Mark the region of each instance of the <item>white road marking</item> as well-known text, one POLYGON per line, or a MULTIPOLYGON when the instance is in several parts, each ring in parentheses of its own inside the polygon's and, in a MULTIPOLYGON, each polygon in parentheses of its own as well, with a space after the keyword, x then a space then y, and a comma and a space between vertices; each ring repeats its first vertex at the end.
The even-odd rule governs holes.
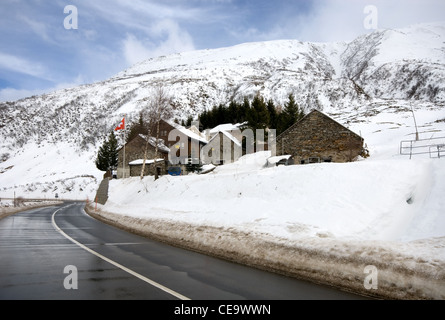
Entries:
POLYGON ((142 243, 104 243, 104 245, 109 246, 113 246, 128 245, 138 245, 142 243))
POLYGON ((53 213, 52 218, 52 223, 54 228, 66 238, 77 245, 83 249, 100 258, 106 261, 140 279, 159 289, 172 295, 182 300, 190 300, 190 299, 152 280, 124 266, 100 254, 89 248, 72 238, 68 235, 60 228, 58 226, 55 221, 55 216, 58 211, 67 207, 65 207, 57 210, 53 213))

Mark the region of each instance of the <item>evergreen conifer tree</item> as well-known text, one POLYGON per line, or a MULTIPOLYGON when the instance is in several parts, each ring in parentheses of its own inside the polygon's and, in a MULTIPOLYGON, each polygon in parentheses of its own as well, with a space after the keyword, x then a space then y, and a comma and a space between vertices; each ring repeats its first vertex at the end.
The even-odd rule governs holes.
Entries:
POLYGON ((277 129, 278 119, 278 114, 275 106, 273 101, 270 99, 267 104, 267 108, 269 115, 269 129, 277 129))
POLYGON ((192 125, 193 120, 193 116, 189 116, 187 119, 186 123, 185 123, 186 125, 184 126, 189 127, 192 125))
POLYGON ((231 123, 236 123, 240 122, 239 110, 238 106, 236 102, 232 100, 229 105, 228 110, 228 115, 231 123))
POLYGON ((137 136, 140 134, 142 134, 146 135, 147 133, 146 126, 144 123, 143 116, 141 112, 139 116, 139 121, 130 126, 129 133, 126 138, 127 142, 128 142, 132 140, 137 136))
POLYGON ((239 110, 240 117, 243 119, 239 122, 244 122, 248 121, 248 115, 250 111, 251 106, 248 97, 244 97, 243 102, 239 107, 240 107, 240 112, 239 110))
POLYGON ((109 136, 108 145, 109 143, 109 166, 111 170, 116 169, 118 165, 118 142, 114 132, 111 132, 109 136))
POLYGON ((108 141, 104 141, 103 145, 99 148, 98 154, 96 160, 96 166, 98 170, 103 171, 107 171, 109 168, 109 164, 108 160, 109 158, 109 154, 108 141))
POLYGON ((253 129, 253 130, 258 129, 266 129, 269 124, 269 113, 266 104, 264 100, 260 95, 256 95, 253 100, 251 106, 250 110, 248 114, 248 121, 249 127, 253 129))
POLYGON ((107 140, 105 140, 103 144, 99 149, 98 154, 96 160, 96 167, 101 171, 108 171, 117 168, 118 162, 117 140, 114 132, 111 132, 107 140))
POLYGON ((222 124, 227 123, 226 110, 225 106, 222 104, 221 104, 216 108, 217 112, 216 114, 217 122, 218 124, 222 124))
POLYGON ((305 114, 303 110, 298 106, 297 102, 296 102, 293 94, 289 94, 288 101, 285 105, 283 111, 280 115, 279 117, 278 128, 278 134, 282 133, 283 132, 291 126, 302 118, 303 118, 305 114))

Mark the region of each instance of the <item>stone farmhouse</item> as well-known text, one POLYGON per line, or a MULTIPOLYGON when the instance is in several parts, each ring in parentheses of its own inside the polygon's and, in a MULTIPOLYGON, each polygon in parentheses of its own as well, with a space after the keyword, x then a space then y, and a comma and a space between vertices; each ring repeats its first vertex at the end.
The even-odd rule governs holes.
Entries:
MULTIPOLYGON (((124 168, 125 170, 125 177, 134 176, 140 176, 144 157, 145 148, 147 144, 147 136, 140 134, 130 141, 125 146, 125 167, 123 163, 124 159, 124 149, 123 147, 118 150, 118 160, 117 177, 120 178, 124 177, 124 168)), ((150 136, 148 143, 147 157, 145 166, 144 175, 155 175, 155 168, 154 161, 156 150, 156 139, 150 136)), ((168 163, 169 148, 167 148, 162 140, 159 140, 158 147, 157 166, 158 174, 165 174, 168 163)))
MULTIPOLYGON (((154 175, 156 169, 159 176, 167 174, 169 167, 180 167, 182 172, 186 174, 186 163, 198 163, 220 165, 231 163, 236 161, 247 152, 245 144, 246 135, 242 124, 225 124, 201 134, 196 124, 189 129, 170 121, 161 121, 158 148, 158 156, 155 161, 156 138, 150 137, 144 175, 154 175)), ((317 110, 313 110, 277 137, 275 146, 276 156, 287 156, 284 160, 279 157, 279 163, 294 164, 300 164, 324 162, 346 162, 353 161, 364 152, 364 139, 325 114, 317 110)), ((147 138, 143 135, 139 135, 125 145, 125 176, 139 176, 141 172, 147 138)), ((119 151, 119 160, 117 172, 118 179, 123 177, 123 147, 119 151)), ((260 150, 267 150, 267 146, 260 150)), ((253 152, 251 148, 249 152, 253 152)))
MULTIPOLYGON (((156 138, 150 136, 145 167, 144 175, 154 175, 156 169, 159 175, 167 174, 168 169, 171 165, 180 166, 183 172, 185 171, 187 162, 192 160, 198 162, 202 160, 200 158, 201 150, 207 143, 204 135, 196 130, 190 130, 180 125, 170 121, 162 121, 159 126, 160 132, 158 143, 158 156, 155 161, 156 138)), ((125 145, 125 167, 124 164, 124 148, 118 149, 118 159, 117 178, 123 178, 125 169, 125 177, 134 176, 140 176, 143 163, 145 148, 147 141, 147 137, 143 135, 139 135, 125 145)))
POLYGON ((345 127, 325 114, 317 110, 313 110, 302 119, 293 125, 277 137, 276 151, 278 155, 292 155, 295 164, 301 164, 323 162, 348 162, 353 161, 364 152, 364 139, 360 136, 345 127))
POLYGON ((160 139, 164 140, 165 145, 170 149, 170 162, 173 164, 184 165, 191 161, 198 162, 202 159, 200 159, 201 150, 208 142, 204 134, 200 133, 195 127, 190 130, 172 121, 166 121, 162 120, 160 124, 160 139))

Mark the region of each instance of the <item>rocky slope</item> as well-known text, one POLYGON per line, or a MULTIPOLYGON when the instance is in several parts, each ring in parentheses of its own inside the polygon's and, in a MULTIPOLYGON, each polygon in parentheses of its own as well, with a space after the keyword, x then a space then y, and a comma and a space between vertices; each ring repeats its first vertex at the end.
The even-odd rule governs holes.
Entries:
POLYGON ((104 81, 10 102, 0 103, 0 194, 10 194, 14 189, 37 193, 77 189, 76 197, 84 197, 92 193, 102 175, 95 169, 94 160, 98 147, 126 113, 129 122, 136 121, 154 85, 161 83, 170 91, 178 108, 176 117, 180 119, 196 115, 205 109, 247 96, 251 97, 258 93, 283 105, 289 93, 294 93, 298 103, 306 109, 318 108, 330 114, 340 116, 345 123, 357 121, 357 115, 374 115, 384 105, 404 110, 411 107, 443 109, 445 102, 445 23, 431 23, 413 26, 398 30, 379 30, 362 36, 349 43, 305 43, 294 40, 287 40, 241 44, 233 47, 180 53, 146 60, 104 81))

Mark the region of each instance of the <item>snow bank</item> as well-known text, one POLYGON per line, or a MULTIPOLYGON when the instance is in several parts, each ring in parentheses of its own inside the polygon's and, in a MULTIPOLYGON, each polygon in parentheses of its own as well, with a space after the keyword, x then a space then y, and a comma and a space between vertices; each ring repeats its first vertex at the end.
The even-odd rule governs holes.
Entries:
POLYGON ((51 206, 59 204, 63 203, 60 201, 25 201, 21 203, 20 202, 20 206, 14 206, 14 202, 15 201, 7 199, 9 200, 0 199, 0 219, 2 219, 8 216, 19 212, 37 208, 51 206))
POLYGON ((445 207, 445 199, 439 195, 445 193, 445 184, 439 180, 445 173, 443 164, 432 160, 411 161, 407 160, 366 161, 343 164, 330 163, 301 166, 283 166, 263 169, 267 158, 266 152, 258 157, 219 167, 209 174, 176 177, 164 176, 156 181, 150 176, 141 181, 139 177, 122 180, 111 180, 109 199, 104 208, 117 213, 133 212, 134 216, 141 218, 161 218, 190 223, 229 227, 257 231, 291 239, 321 235, 352 240, 371 240, 410 241, 432 236, 436 237, 445 236, 445 217, 429 207, 445 207))
POLYGON ((98 205, 103 219, 110 219, 134 231, 181 246, 274 271, 330 284, 345 289, 383 297, 408 299, 412 298, 445 299, 445 216, 441 213, 445 207, 445 167, 443 161, 428 159, 409 160, 401 157, 383 160, 369 160, 343 164, 330 163, 266 168, 268 151, 241 158, 238 162, 217 168, 209 174, 173 177, 165 176, 155 181, 152 177, 111 180, 108 202, 103 206, 98 205), (366 265, 375 265, 379 271, 379 288, 371 292, 363 288, 366 265))

